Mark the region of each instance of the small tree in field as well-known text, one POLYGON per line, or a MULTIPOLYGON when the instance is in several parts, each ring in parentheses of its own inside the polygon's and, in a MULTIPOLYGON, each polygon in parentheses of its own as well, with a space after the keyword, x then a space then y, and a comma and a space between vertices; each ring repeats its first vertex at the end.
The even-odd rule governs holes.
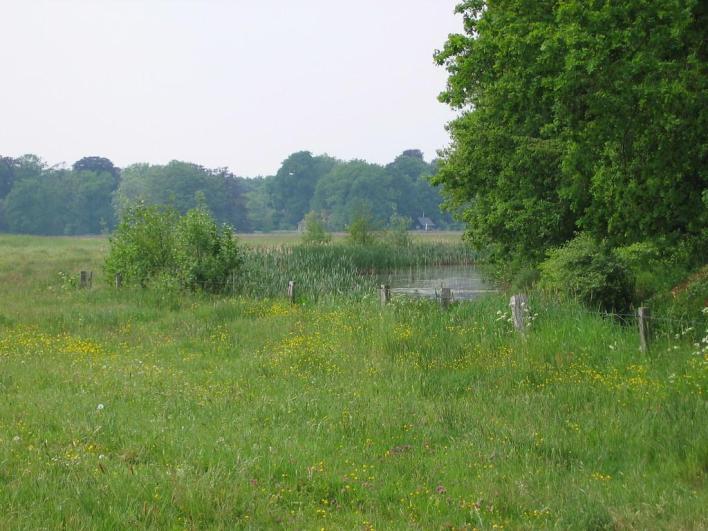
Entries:
POLYGON ((369 245, 373 243, 375 239, 373 221, 371 212, 367 205, 358 205, 354 211, 352 220, 348 228, 348 242, 359 245, 369 245))
POLYGON ((389 223, 389 227, 386 233, 386 239, 390 244, 401 247, 406 247, 412 244, 410 233, 408 231, 413 221, 408 217, 402 216, 395 213, 391 217, 389 223))
POLYGON ((326 232, 324 225, 320 216, 317 212, 311 211, 304 217, 305 227, 302 239, 304 244, 323 244, 331 241, 331 235, 326 232))

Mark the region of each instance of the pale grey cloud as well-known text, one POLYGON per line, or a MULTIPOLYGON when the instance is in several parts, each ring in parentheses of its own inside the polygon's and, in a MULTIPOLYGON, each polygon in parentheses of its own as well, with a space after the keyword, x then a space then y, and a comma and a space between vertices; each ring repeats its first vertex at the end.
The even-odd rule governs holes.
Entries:
POLYGON ((460 31, 461 21, 452 13, 457 0, 232 0, 0 0, 0 65, 4 68, 0 85, 0 154, 15 155, 33 151, 51 162, 72 161, 86 155, 105 155, 121 166, 136 161, 163 162, 176 158, 214 166, 227 166, 240 175, 271 174, 287 155, 302 148, 347 159, 356 157, 386 163, 405 148, 422 148, 429 159, 449 141, 443 125, 454 115, 435 98, 445 85, 445 72, 432 62, 433 50, 442 46, 448 33, 460 31))

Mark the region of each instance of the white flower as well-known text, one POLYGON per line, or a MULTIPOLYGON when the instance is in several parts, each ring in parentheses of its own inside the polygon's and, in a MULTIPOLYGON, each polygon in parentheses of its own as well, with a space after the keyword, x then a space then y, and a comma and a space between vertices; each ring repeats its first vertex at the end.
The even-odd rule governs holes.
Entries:
POLYGON ((100 403, 97 406, 97 411, 100 411, 104 409, 104 404, 100 403))

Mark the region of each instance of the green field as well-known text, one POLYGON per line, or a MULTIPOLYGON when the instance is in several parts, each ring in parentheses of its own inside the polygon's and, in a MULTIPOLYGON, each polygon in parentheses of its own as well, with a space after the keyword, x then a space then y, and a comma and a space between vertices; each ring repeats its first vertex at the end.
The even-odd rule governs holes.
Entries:
MULTIPOLYGON (((658 337, 649 355, 640 354, 635 328, 589 313, 577 306, 531 297, 531 315, 536 314, 526 338, 514 332, 506 318, 507 298, 501 295, 443 310, 433 303, 399 300, 381 309, 375 293, 289 305, 283 297, 263 299, 186 294, 166 302, 162 292, 112 288, 100 275, 107 239, 0 236, 0 529, 121 529, 125 528, 246 529, 703 529, 707 528, 708 414, 706 406, 708 359, 694 345, 696 331, 658 337), (79 270, 96 271, 93 289, 79 291, 74 284, 79 270)), ((289 243, 260 236, 253 244, 289 243)))

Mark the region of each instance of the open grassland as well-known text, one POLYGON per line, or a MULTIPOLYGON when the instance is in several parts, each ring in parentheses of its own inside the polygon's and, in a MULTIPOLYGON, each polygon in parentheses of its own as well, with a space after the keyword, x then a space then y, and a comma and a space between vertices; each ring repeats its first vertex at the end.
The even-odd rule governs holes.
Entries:
POLYGON ((526 338, 515 335, 505 317, 506 299, 500 296, 441 310, 432 303, 397 300, 382 310, 371 293, 341 302, 330 298, 291 306, 282 299, 185 295, 176 300, 157 291, 114 290, 98 277, 92 290, 78 291, 72 284, 78 269, 100 271, 106 239, 4 237, 0 237, 0 528, 118 529, 122 528, 467 529, 700 529, 708 527, 706 477, 708 462, 707 361, 687 337, 661 337, 649 355, 638 353, 636 331, 573 306, 531 299, 531 313, 538 313, 526 338))

